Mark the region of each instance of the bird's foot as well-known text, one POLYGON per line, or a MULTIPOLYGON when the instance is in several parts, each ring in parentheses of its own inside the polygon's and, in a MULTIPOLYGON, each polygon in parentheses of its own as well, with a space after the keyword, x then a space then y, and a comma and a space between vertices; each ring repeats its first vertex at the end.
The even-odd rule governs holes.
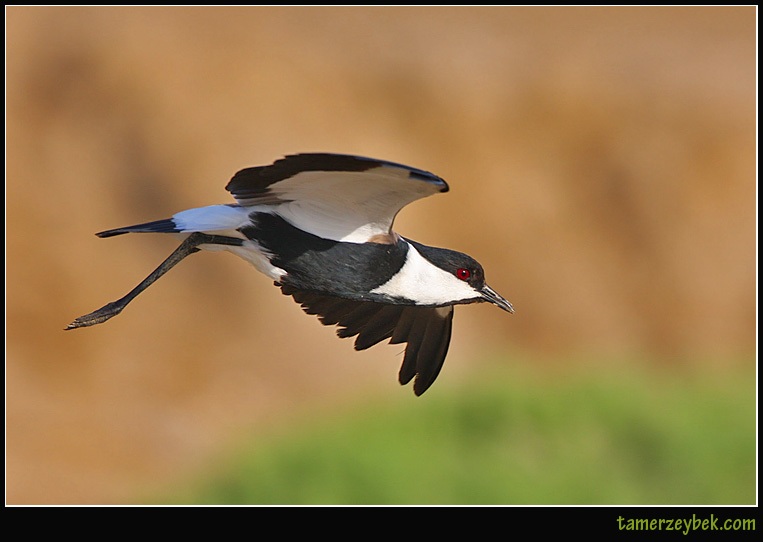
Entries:
POLYGON ((104 322, 120 313, 126 305, 115 300, 115 302, 111 302, 99 309, 88 314, 78 317, 64 329, 68 330, 91 326, 104 322))

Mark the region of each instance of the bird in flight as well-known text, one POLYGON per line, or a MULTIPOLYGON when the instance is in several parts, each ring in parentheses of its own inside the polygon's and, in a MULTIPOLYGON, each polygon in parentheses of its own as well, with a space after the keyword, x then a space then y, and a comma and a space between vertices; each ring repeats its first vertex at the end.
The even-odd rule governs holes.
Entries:
POLYGON ((454 305, 488 301, 511 314, 513 306, 486 284, 482 266, 470 256, 451 250, 427 246, 398 235, 392 228, 395 216, 404 206, 416 200, 450 189, 444 180, 429 172, 388 161, 344 154, 308 153, 285 156, 270 165, 246 168, 236 173, 225 187, 238 202, 190 209, 161 220, 96 233, 103 238, 129 233, 173 233, 184 239, 179 247, 127 295, 71 322, 66 330, 96 325, 118 315, 133 299, 183 259, 200 250, 227 250, 241 257, 274 281, 284 294, 293 298, 307 314, 317 315, 322 324, 339 326, 337 333, 340 338, 355 338, 354 349, 364 350, 388 338, 391 344, 407 343, 398 380, 403 386, 412 380, 415 395, 423 394, 438 376, 450 344, 454 305))

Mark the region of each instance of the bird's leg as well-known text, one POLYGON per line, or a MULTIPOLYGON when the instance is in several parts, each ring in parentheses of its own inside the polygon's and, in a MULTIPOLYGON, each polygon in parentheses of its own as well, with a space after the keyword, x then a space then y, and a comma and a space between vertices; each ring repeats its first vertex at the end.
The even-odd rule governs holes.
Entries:
POLYGON ((97 310, 76 319, 65 328, 67 330, 99 324, 117 315, 136 297, 183 259, 188 256, 200 250, 198 246, 204 244, 213 244, 235 246, 241 246, 244 240, 231 237, 205 234, 200 232, 195 232, 183 241, 180 246, 149 275, 125 296, 116 301, 112 302, 97 310))

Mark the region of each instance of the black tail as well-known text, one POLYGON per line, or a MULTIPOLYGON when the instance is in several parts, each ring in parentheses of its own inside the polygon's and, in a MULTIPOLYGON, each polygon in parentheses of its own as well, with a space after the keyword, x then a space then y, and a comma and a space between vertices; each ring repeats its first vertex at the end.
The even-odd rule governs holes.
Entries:
POLYGON ((101 238, 105 238, 128 233, 176 233, 180 231, 177 227, 172 219, 164 219, 151 222, 126 227, 103 231, 95 234, 101 238))

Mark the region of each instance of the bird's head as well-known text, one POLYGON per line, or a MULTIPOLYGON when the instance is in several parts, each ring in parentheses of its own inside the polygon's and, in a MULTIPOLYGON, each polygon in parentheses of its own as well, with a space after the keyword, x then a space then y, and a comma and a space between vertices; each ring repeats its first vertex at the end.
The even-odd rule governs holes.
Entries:
POLYGON ((444 249, 434 249, 425 247, 425 257, 436 266, 457 279, 456 281, 443 279, 443 284, 447 283, 456 303, 489 302, 510 313, 515 312, 510 302, 501 296, 486 283, 484 270, 480 263, 468 255, 455 251, 444 249))
POLYGON ((448 263, 445 270, 448 271, 460 281, 467 284, 471 289, 470 296, 461 302, 489 302, 510 313, 514 312, 513 306, 486 283, 484 271, 481 265, 475 260, 467 255, 455 252, 453 257, 453 261, 448 263))
POLYGON ((409 249, 405 264, 395 276, 388 282, 376 289, 380 293, 407 299, 421 305, 448 305, 481 302, 489 302, 510 313, 514 312, 512 304, 487 285, 483 268, 475 259, 465 254, 451 250, 426 246, 406 239, 409 249))

